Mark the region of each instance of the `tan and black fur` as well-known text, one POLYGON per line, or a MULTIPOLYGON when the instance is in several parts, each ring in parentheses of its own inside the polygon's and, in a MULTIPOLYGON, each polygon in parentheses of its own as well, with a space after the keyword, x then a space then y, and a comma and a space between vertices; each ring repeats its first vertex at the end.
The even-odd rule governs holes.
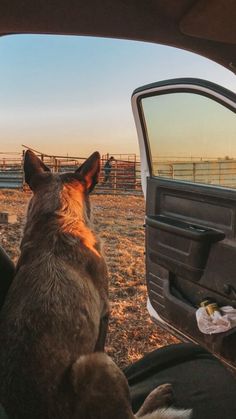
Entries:
POLYGON ((122 372, 111 359, 110 357, 103 353, 95 353, 89 355, 81 356, 73 366, 70 375, 70 383, 68 387, 72 386, 74 412, 71 418, 76 419, 153 419, 190 419, 192 411, 176 409, 172 407, 168 407, 173 401, 173 396, 171 384, 165 384, 158 387, 149 394, 138 412, 134 415, 132 411, 128 384, 126 378, 122 372))
POLYGON ((27 150, 24 164, 25 178, 33 192, 33 196, 29 204, 26 223, 21 244, 21 253, 16 270, 16 275, 8 293, 0 315, 0 399, 10 419, 43 419, 70 418, 71 411, 70 394, 67 394, 67 372, 78 357, 104 348, 108 313, 108 285, 106 264, 102 255, 100 243, 92 227, 90 216, 89 194, 97 183, 100 167, 100 156, 96 151, 76 172, 65 174, 54 174, 31 152, 27 150))

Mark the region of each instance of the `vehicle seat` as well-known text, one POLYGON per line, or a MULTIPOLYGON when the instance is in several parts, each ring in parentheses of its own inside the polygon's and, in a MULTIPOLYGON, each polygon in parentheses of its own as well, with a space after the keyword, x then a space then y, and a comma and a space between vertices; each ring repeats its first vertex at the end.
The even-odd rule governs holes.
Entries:
POLYGON ((193 412, 192 419, 236 419, 236 378, 211 354, 199 346, 191 343, 185 343, 183 344, 176 344, 158 349, 148 354, 138 361, 123 370, 128 380, 130 387, 133 411, 136 412, 140 407, 146 397, 156 386, 166 383, 170 383, 173 385, 174 397, 174 406, 181 408, 192 408, 193 412))

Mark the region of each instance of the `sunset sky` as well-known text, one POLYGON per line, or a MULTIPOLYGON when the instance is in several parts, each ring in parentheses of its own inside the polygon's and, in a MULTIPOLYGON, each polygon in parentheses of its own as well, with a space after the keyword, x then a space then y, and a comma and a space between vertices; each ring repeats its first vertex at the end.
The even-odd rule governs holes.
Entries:
POLYGON ((105 39, 80 37, 20 35, 0 38, 0 123, 1 151, 21 151, 21 144, 25 144, 49 154, 67 154, 77 156, 86 156, 95 150, 105 153, 139 153, 137 139, 130 102, 131 95, 134 89, 145 84, 169 78, 184 77, 195 77, 207 79, 222 85, 232 90, 236 91, 236 82, 234 74, 207 59, 188 52, 168 47, 145 43, 105 39))

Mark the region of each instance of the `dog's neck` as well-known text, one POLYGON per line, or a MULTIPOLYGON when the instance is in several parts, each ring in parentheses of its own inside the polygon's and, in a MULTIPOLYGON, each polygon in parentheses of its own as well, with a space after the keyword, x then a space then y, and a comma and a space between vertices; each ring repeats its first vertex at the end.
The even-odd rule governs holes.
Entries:
POLYGON ((32 210, 30 205, 21 246, 22 251, 26 250, 27 252, 36 250, 38 254, 48 249, 52 255, 56 248, 63 247, 65 252, 70 253, 78 250, 81 246, 97 257, 101 257, 100 248, 100 244, 93 230, 91 222, 87 214, 87 210, 85 200, 81 190, 70 185, 66 185, 61 190, 59 198, 59 203, 54 210, 41 214, 40 209, 35 212, 35 202, 32 210))
POLYGON ((61 233, 69 235, 71 237, 76 238, 87 248, 97 256, 100 257, 100 247, 98 241, 94 232, 92 228, 92 223, 88 217, 86 205, 85 200, 83 196, 82 190, 78 187, 76 188, 71 185, 65 185, 62 190, 61 195, 61 201, 62 205, 60 210, 57 212, 58 216, 59 224, 61 233))

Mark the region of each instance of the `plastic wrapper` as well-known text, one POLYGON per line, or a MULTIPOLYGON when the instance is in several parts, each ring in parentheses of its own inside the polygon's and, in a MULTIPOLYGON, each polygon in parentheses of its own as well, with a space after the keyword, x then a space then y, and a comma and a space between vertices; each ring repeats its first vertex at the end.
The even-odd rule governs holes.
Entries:
POLYGON ((198 327, 201 332, 205 334, 210 334, 221 333, 236 327, 236 309, 230 306, 225 306, 220 308, 220 311, 216 311, 210 315, 208 314, 205 307, 200 307, 196 312, 196 316, 198 327))

